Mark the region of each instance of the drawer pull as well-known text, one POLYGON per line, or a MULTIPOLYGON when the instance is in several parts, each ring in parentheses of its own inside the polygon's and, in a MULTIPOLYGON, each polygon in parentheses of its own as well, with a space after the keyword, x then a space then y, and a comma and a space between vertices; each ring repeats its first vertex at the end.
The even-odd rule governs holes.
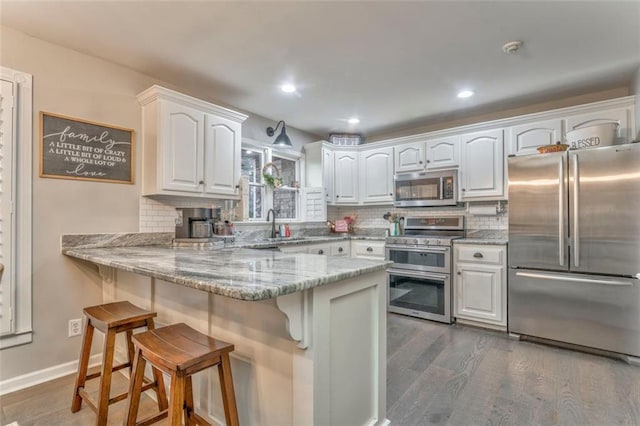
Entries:
POLYGON ((373 250, 373 248, 371 247, 367 247, 366 251, 368 252, 372 252, 373 250))
POLYGON ((342 247, 339 247, 338 252, 341 253, 344 251, 342 247))
POLYGON ((482 253, 478 252, 474 253, 473 257, 476 258, 482 258, 484 257, 482 253))
POLYGON ((325 254, 324 253, 324 251, 325 250, 322 249, 318 250, 318 254, 321 255, 325 254))

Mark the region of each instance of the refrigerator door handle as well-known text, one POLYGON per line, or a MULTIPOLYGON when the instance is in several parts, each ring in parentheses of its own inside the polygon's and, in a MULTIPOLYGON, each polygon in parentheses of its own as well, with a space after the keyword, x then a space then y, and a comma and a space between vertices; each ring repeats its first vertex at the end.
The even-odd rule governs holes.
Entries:
POLYGON ((561 266, 565 266, 565 249, 566 245, 564 223, 566 198, 565 169, 564 156, 559 163, 559 204, 558 238, 559 246, 559 263, 561 266))
POLYGON ((574 266, 578 268, 580 259, 579 244, 579 180, 579 170, 578 155, 574 154, 572 157, 573 165, 573 233, 572 237, 573 241, 572 247, 574 255, 574 266))
POLYGON ((516 276, 535 278, 559 281, 581 282, 586 283, 599 284, 619 286, 632 286, 635 284, 631 281, 602 280, 598 279, 586 278, 581 278, 573 276, 559 275, 543 273, 523 272, 516 272, 516 276))

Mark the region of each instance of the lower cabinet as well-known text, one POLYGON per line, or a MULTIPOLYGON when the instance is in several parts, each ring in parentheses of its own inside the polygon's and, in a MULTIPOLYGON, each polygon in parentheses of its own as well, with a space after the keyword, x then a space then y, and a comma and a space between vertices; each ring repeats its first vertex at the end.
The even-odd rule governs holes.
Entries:
POLYGON ((454 316, 463 322, 467 320, 474 323, 486 324, 492 328, 505 329, 507 324, 506 253, 506 246, 488 245, 454 244, 454 316))
POLYGON ((279 247, 282 252, 287 253, 303 253, 324 255, 337 256, 347 256, 380 260, 384 260, 385 256, 384 245, 385 241, 365 240, 341 240, 336 242, 323 242, 321 243, 284 245, 279 247))

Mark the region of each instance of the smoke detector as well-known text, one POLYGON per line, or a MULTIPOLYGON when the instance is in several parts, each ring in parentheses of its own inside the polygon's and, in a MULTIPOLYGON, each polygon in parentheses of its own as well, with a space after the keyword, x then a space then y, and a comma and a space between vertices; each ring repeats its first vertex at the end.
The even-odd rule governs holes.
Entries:
POLYGON ((508 54, 512 54, 516 52, 522 47, 523 43, 522 41, 510 41, 502 46, 503 53, 504 52, 508 54))

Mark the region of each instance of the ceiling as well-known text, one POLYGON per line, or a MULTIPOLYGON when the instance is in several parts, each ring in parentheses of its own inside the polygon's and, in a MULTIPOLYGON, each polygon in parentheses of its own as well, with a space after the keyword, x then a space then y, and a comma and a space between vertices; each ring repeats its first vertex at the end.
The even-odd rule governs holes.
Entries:
POLYGON ((271 118, 320 136, 333 132, 359 132, 370 135, 404 127, 409 123, 427 124, 448 114, 478 113, 500 105, 521 106, 531 102, 628 85, 640 62, 640 2, 530 2, 522 1, 500 2, 463 1, 451 2, 300 2, 115 1, 1 1, 0 22, 27 34, 123 65, 229 105, 271 118), (503 54, 500 47, 509 40, 524 40, 524 47, 514 55, 503 54), (292 94, 281 93, 279 84, 293 81, 298 91, 292 94), (455 93, 468 87, 477 93, 470 99, 458 99, 455 93), (346 119, 359 116, 361 124, 349 125, 346 119))

